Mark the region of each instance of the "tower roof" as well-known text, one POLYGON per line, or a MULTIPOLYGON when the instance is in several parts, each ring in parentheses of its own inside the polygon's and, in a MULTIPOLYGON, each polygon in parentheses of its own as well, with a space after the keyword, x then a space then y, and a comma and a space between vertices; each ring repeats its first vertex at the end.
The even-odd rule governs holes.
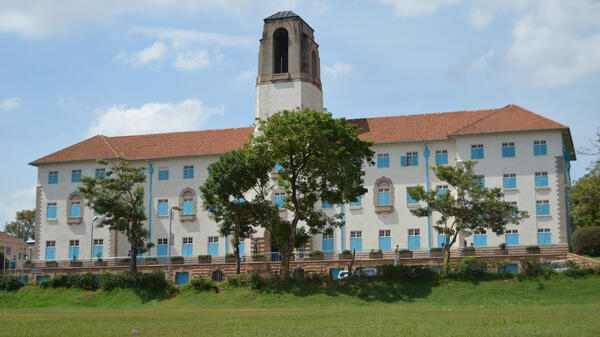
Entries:
POLYGON ((264 19, 264 21, 270 20, 279 19, 289 18, 296 17, 300 18, 301 17, 292 11, 280 11, 264 19))

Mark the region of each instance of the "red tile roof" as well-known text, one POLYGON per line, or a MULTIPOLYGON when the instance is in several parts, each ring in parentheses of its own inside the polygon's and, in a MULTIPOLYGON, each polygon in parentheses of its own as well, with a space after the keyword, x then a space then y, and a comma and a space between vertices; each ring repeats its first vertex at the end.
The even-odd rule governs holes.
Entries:
MULTIPOLYGON (((358 125, 362 130, 359 138, 377 143, 409 142, 447 139, 451 137, 472 134, 514 131, 568 129, 565 125, 553 121, 515 105, 509 105, 502 108, 485 110, 463 111, 358 119, 348 120, 348 122, 358 125)), ((96 136, 36 160, 29 164, 36 166, 42 164, 69 161, 89 160, 100 158, 120 158, 128 160, 134 160, 205 155, 216 155, 240 148, 247 142, 254 129, 253 127, 169 133, 114 137, 96 136)))

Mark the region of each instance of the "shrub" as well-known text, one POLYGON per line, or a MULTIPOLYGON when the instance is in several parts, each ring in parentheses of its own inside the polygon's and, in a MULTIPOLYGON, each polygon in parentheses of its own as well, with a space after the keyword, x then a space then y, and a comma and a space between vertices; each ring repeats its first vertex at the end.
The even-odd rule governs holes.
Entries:
POLYGON ((114 273, 104 272, 101 276, 99 284, 100 289, 108 291, 118 288, 128 288, 146 291, 157 292, 165 292, 170 295, 175 289, 173 285, 168 281, 167 281, 163 272, 145 274, 141 273, 121 272, 114 273))
POLYGON ((198 259, 211 259, 211 255, 198 255, 198 259))
POLYGON ((247 275, 243 274, 239 274, 241 275, 238 275, 230 277, 227 278, 227 283, 229 286, 236 287, 240 287, 245 286, 248 282, 248 280, 247 275))
POLYGON ((218 292, 218 288, 213 281, 209 279, 202 276, 197 276, 199 277, 193 278, 190 282, 190 287, 197 290, 202 291, 207 291, 214 290, 217 294, 218 292))
POLYGON ((411 250, 407 249, 401 249, 397 251, 400 253, 408 253, 412 252, 411 250))
POLYGON ((157 261, 157 258, 155 257, 145 257, 145 259, 143 260, 148 261, 157 261))
POLYGON ((183 263, 184 259, 183 256, 172 256, 171 259, 172 262, 179 262, 183 263))
POLYGON ((315 251, 311 251, 309 255, 312 256, 323 255, 323 252, 319 250, 313 250, 315 251))
POLYGON ((380 249, 371 249, 370 253, 374 253, 379 254, 377 253, 382 253, 382 250, 380 249))
POLYGON ((573 234, 572 239, 573 249, 576 254, 586 255, 593 256, 600 256, 600 226, 590 226, 577 229, 573 234))
POLYGON ((252 254, 252 258, 262 258, 266 256, 262 253, 255 253, 257 254, 252 254))
POLYGON ((342 254, 347 254, 349 255, 353 253, 351 252, 353 251, 346 249, 342 251, 342 254))
POLYGON ((224 256, 227 258, 234 258, 236 257, 235 253, 228 253, 224 256))
POLYGON ((93 275, 88 272, 87 273, 71 274, 60 274, 53 277, 40 283, 40 288, 78 288, 86 290, 95 290, 96 288, 94 284, 93 275))
POLYGON ((527 246, 526 249, 526 250, 531 251, 535 251, 540 249, 540 247, 536 245, 529 245, 531 246, 527 246))
POLYGON ((506 243, 501 243, 497 246, 501 249, 506 249, 506 245, 507 247, 506 243))
POLYGON ((130 262, 131 259, 129 258, 120 258, 117 260, 121 263, 130 262))
POLYGON ((0 275, 0 291, 4 290, 5 291, 14 291, 20 289, 23 285, 23 284, 17 277, 17 276, 10 274, 6 274, 4 275, 0 275))
POLYGON ((534 277, 539 275, 541 271, 540 266, 540 261, 536 258, 525 258, 520 261, 522 272, 522 273, 528 276, 534 277))
POLYGON ((438 252, 443 250, 443 248, 438 247, 433 247, 435 248, 431 248, 430 251, 435 252, 433 251, 438 252))
POLYGON ((468 251, 474 251, 475 249, 475 247, 471 246, 469 247, 464 247, 463 250, 468 251))
POLYGON ((385 279, 396 280, 436 280, 438 276, 437 272, 428 266, 416 265, 395 265, 387 264, 385 265, 378 266, 378 277, 385 279))
POLYGON ((252 289, 256 290, 261 288, 263 284, 263 280, 261 279, 257 273, 252 273, 247 276, 248 283, 252 289))

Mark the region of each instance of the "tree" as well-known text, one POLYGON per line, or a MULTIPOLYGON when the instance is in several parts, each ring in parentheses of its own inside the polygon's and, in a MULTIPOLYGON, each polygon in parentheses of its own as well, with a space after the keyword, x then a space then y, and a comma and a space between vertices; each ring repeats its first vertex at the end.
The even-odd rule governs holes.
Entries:
POLYGON ((600 226, 600 160, 597 160, 594 166, 588 169, 588 172, 573 185, 570 196, 572 203, 572 209, 570 213, 576 228, 591 226, 600 226))
POLYGON ((16 220, 11 222, 6 225, 6 232, 23 239, 26 241, 29 239, 35 239, 35 233, 34 229, 35 223, 35 210, 28 210, 24 209, 16 212, 16 220))
MULTIPOLYGON (((109 169, 104 177, 82 177, 81 181, 84 185, 78 189, 85 199, 87 205, 94 209, 96 213, 104 215, 96 227, 107 227, 112 230, 124 233, 130 245, 130 272, 137 272, 137 263, 136 255, 146 252, 154 245, 148 242, 149 236, 148 230, 144 228, 143 221, 147 220, 144 209, 144 189, 142 185, 146 178, 143 172, 146 167, 131 167, 127 161, 117 160, 109 169)), ((107 160, 99 160, 99 164, 108 165, 107 160)))
POLYGON ((266 121, 261 121, 258 131, 252 138, 253 150, 260 158, 267 158, 281 166, 277 183, 285 192, 284 207, 294 215, 290 220, 283 220, 278 224, 276 236, 280 241, 281 265, 281 275, 283 279, 289 277, 289 265, 291 253, 297 244, 297 235, 305 228, 312 235, 340 226, 339 218, 330 216, 314 206, 320 200, 335 204, 342 204, 352 202, 359 196, 365 194, 363 163, 373 165, 373 151, 369 148, 371 143, 359 139, 359 128, 355 125, 347 123, 345 119, 335 119, 328 113, 319 113, 306 109, 302 111, 284 111, 276 113, 266 121), (306 225, 302 228, 298 228, 301 221, 306 225))
POLYGON ((414 200, 425 202, 425 206, 410 210, 412 214, 418 217, 427 217, 439 212, 440 218, 433 227, 440 234, 445 235, 446 241, 443 248, 444 252, 444 271, 447 275, 450 258, 450 249, 456 241, 459 233, 469 236, 476 230, 490 230, 498 235, 504 234, 506 225, 510 223, 519 224, 520 221, 528 216, 526 211, 520 211, 508 202, 503 201, 503 194, 501 188, 484 188, 474 173, 475 161, 467 161, 458 167, 438 165, 432 168, 438 179, 448 184, 450 193, 441 193, 437 190, 427 192, 423 186, 407 187, 408 191, 414 200))

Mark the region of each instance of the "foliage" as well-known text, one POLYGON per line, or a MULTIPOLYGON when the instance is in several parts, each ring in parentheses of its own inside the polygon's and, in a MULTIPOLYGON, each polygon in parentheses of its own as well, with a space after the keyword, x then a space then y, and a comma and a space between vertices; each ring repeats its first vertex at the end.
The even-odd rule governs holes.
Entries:
POLYGON ((429 250, 433 252, 434 251, 438 252, 436 251, 442 251, 443 249, 439 247, 433 247, 435 248, 432 248, 429 250))
POLYGON ((577 254, 587 255, 592 256, 600 256, 600 226, 591 226, 587 227, 583 227, 576 230, 572 235, 573 251, 577 254))
POLYGON ((215 283, 211 280, 202 276, 198 276, 198 277, 193 278, 190 282, 189 286, 194 289, 201 291, 208 291, 213 290, 218 293, 219 289, 215 283))
POLYGON ((234 253, 228 253, 224 255, 226 256, 224 257, 229 258, 236 258, 236 254, 234 253))
POLYGON ((533 277, 540 275, 541 272, 540 263, 539 259, 535 258, 523 258, 520 262, 521 270, 523 274, 528 276, 533 277))
MULTIPOLYGON (((86 200, 86 204, 103 216, 97 227, 107 227, 112 230, 124 233, 130 245, 130 252, 132 257, 146 252, 154 245, 149 241, 149 232, 142 223, 147 219, 144 209, 144 189, 142 185, 146 180, 144 173, 145 167, 131 167, 127 161, 118 160, 109 168, 105 176, 91 177, 85 176, 81 178, 82 186, 78 188, 86 200)), ((137 270, 137 259, 130 259, 130 271, 134 274, 137 270)), ((107 160, 97 160, 101 165, 108 165, 107 160)))
POLYGON ((166 280, 164 273, 160 272, 143 274, 145 273, 118 272, 116 273, 103 272, 100 277, 99 288, 105 291, 109 291, 117 288, 130 289, 135 289, 140 291, 163 292, 170 294, 174 292, 175 288, 170 282, 166 280))
POLYGON ((251 257, 254 258, 262 258, 266 256, 262 253, 255 253, 254 255, 253 253, 251 257))
POLYGON ((318 256, 323 255, 323 252, 319 250, 314 250, 310 252, 309 255, 312 256, 318 256))
POLYGON ((526 247, 526 251, 527 250, 533 251, 538 250, 541 248, 537 245, 530 245, 526 247))
POLYGON ((0 252, 0 269, 4 268, 5 265, 7 269, 10 265, 10 259, 5 257, 3 252, 1 250, 0 252))
POLYGON ((310 235, 325 232, 341 225, 338 216, 329 216, 319 208, 315 207, 319 200, 335 204, 343 204, 351 202, 368 191, 363 187, 365 172, 362 164, 373 165, 373 152, 369 147, 372 143, 359 140, 359 126, 348 123, 343 118, 334 119, 329 112, 319 113, 306 109, 302 111, 282 111, 275 114, 265 121, 260 121, 259 127, 252 140, 254 150, 259 158, 269 158, 273 166, 276 162, 282 168, 278 173, 278 184, 285 192, 284 207, 293 214, 292 219, 266 223, 265 227, 275 238, 282 254, 281 278, 289 278, 289 253, 298 245, 297 236, 301 220, 310 235))
POLYGON ((400 249, 399 248, 398 253, 410 253, 413 252, 409 249, 400 249))
POLYGON ((372 249, 371 248, 370 253, 377 254, 383 253, 382 252, 382 250, 380 249, 372 249))
POLYGON ((12 274, 6 274, 4 275, 0 275, 0 291, 14 291, 19 289, 24 286, 23 285, 23 284, 16 276, 12 274))
POLYGON ((575 182, 571 189, 570 198, 572 202, 572 209, 570 213, 573 219, 574 224, 576 228, 591 226, 600 226, 600 160, 597 160, 593 167, 589 168, 587 173, 575 182))
POLYGON ((461 249, 464 251, 475 251, 475 247, 469 246, 470 247, 465 247, 461 249))
POLYGON ((347 254, 345 255, 352 254, 352 251, 348 249, 346 249, 342 251, 342 254, 347 254))
POLYGON ((29 239, 35 239, 35 210, 28 210, 24 209, 16 212, 16 220, 6 224, 5 232, 9 233, 13 235, 26 241, 29 239))
POLYGON ((246 274, 242 274, 233 276, 227 278, 227 282, 225 283, 229 286, 234 287, 239 287, 246 286, 248 283, 248 275, 246 274))
POLYGON ((213 257, 210 255, 198 255, 198 259, 210 259, 213 257))
POLYGON ((97 289, 97 285, 94 282, 93 275, 88 272, 87 273, 71 274, 59 274, 49 279, 45 280, 40 283, 40 288, 77 288, 87 290, 93 290, 97 289))
POLYGON ((378 277, 384 279, 388 279, 396 281, 422 280, 433 281, 437 280, 439 275, 433 269, 428 266, 416 265, 395 265, 386 264, 377 267, 378 273, 378 277))
POLYGON ((424 201, 427 206, 412 209, 411 213, 418 217, 428 217, 435 213, 440 215, 434 226, 435 230, 446 237, 446 241, 444 245, 444 260, 445 272, 447 274, 450 261, 450 250, 456 241, 459 233, 469 236, 476 230, 490 230, 498 235, 503 234, 508 223, 518 224, 524 218, 528 216, 526 211, 520 211, 509 203, 503 200, 503 191, 499 188, 484 188, 479 181, 479 176, 475 174, 474 168, 477 162, 473 161, 467 161, 459 166, 447 166, 438 164, 432 168, 438 179, 449 186, 450 192, 439 194, 437 190, 427 191, 423 186, 409 187, 407 189, 411 196, 418 201, 424 201))
POLYGON ((501 243, 497 246, 501 249, 506 249, 507 246, 506 243, 501 243))

